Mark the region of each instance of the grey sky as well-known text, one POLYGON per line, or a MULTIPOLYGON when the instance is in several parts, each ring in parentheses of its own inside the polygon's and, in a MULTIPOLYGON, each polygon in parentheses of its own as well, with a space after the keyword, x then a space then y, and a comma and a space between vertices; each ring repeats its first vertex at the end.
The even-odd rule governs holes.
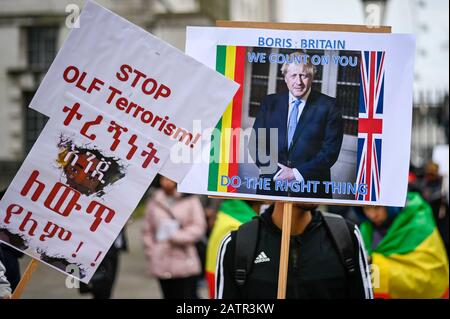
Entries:
MULTIPOLYGON (((388 0, 385 25, 393 26, 393 33, 412 33, 416 34, 417 47, 415 65, 415 91, 428 90, 448 90, 449 86, 449 4, 448 0, 388 0)), ((289 22, 332 23, 349 24, 364 24, 363 8, 361 0, 324 0, 316 1, 294 0, 281 0, 282 6, 279 15, 280 21, 289 22)))

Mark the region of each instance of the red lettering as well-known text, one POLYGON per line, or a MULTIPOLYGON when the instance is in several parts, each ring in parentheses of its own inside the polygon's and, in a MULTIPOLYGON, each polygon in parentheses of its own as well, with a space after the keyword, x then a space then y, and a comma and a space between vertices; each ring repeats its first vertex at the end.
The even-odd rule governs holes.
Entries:
POLYGON ((117 94, 121 95, 122 93, 121 91, 111 86, 110 85, 108 89, 111 91, 111 92, 106 102, 109 104, 111 103, 115 95, 117 94))
POLYGON ((121 126, 114 121, 112 121, 111 120, 110 125, 107 130, 108 130, 110 133, 114 131, 113 137, 114 141, 111 146, 110 149, 111 151, 115 151, 120 142, 120 140, 119 138, 122 132, 126 132, 129 130, 125 127, 121 126))
POLYGON ((149 111, 144 111, 141 116, 141 121, 144 123, 149 123, 151 122, 153 118, 153 114, 149 111))
POLYGON ((75 82, 78 79, 79 75, 79 71, 77 67, 73 66, 70 66, 66 68, 63 74, 63 78, 66 82, 71 83, 75 82), (73 76, 70 76, 70 73, 73 73, 73 76), (74 72, 71 72, 72 71, 74 72))
POLYGON ((156 92, 154 98, 155 100, 159 98, 157 97, 161 97, 160 96, 164 98, 170 96, 171 92, 170 88, 162 84, 161 84, 157 91, 156 92))
POLYGON ((150 148, 150 151, 142 151, 141 155, 146 157, 143 164, 142 165, 143 168, 147 168, 147 166, 153 161, 156 165, 159 161, 159 158, 155 156, 157 151, 154 147, 154 144, 150 142, 146 145, 150 148))
POLYGON ((155 116, 154 120, 151 125, 152 127, 156 127, 154 126, 160 121, 164 119, 158 116, 155 116))
POLYGON ((131 159, 135 153, 137 149, 137 146, 133 143, 136 141, 137 137, 137 135, 133 134, 128 142, 129 145, 131 145, 131 148, 126 157, 128 160, 132 160, 131 159))
POLYGON ((83 86, 83 82, 87 74, 86 72, 83 72, 77 82, 75 86, 82 90, 82 91, 86 91, 86 87, 83 86))
POLYGON ((69 106, 64 106, 63 111, 65 113, 69 112, 68 113, 63 123, 66 126, 68 126, 71 122, 74 117, 78 120, 81 120, 82 116, 82 114, 77 112, 79 111, 80 105, 79 103, 75 103, 72 108, 68 107, 69 106))
POLYGON ((120 67, 120 74, 118 71, 115 76, 120 80, 125 82, 129 80, 131 72, 135 74, 134 78, 131 83, 131 87, 136 87, 142 79, 145 79, 140 86, 143 93, 147 95, 153 95, 153 98, 156 100, 160 97, 164 98, 169 97, 171 93, 171 89, 167 86, 163 84, 159 84, 156 79, 149 77, 144 73, 136 69, 134 69, 129 65, 125 64, 120 67))
POLYGON ((135 87, 138 82, 142 77, 145 78, 146 78, 146 75, 145 74, 141 72, 136 69, 135 68, 133 72, 137 75, 136 76, 131 85, 131 87, 135 87))
POLYGON ((96 201, 92 201, 86 210, 87 213, 90 214, 94 212, 95 220, 92 224, 90 228, 90 231, 95 232, 102 221, 104 220, 105 223, 109 223, 112 219, 115 214, 114 210, 96 201), (103 215, 104 211, 108 215, 103 219, 103 215))
POLYGON ((25 228, 29 222, 31 222, 31 226, 28 232, 28 233, 30 236, 34 236, 34 232, 36 228, 38 225, 37 221, 31 218, 32 214, 31 212, 28 212, 19 227, 20 232, 21 231, 25 231, 25 228))
POLYGON ((132 102, 131 102, 128 107, 126 111, 127 114, 131 112, 130 111, 134 108, 138 106, 136 103, 132 102))
POLYGON ((23 196, 26 196, 33 185, 36 183, 37 186, 35 191, 31 197, 32 201, 37 201, 40 196, 42 193, 45 187, 44 183, 37 180, 37 178, 40 174, 38 170, 34 170, 25 184, 20 194, 23 196))
POLYGON ((116 103, 116 107, 120 110, 122 111, 127 107, 128 103, 127 99, 123 97, 119 97, 121 98, 117 99, 116 103))
POLYGON ((164 133, 169 136, 171 136, 176 127, 176 125, 172 123, 169 123, 164 130, 164 133))
POLYGON ((23 211, 23 207, 19 206, 21 205, 14 204, 12 204, 8 206, 6 210, 6 216, 4 220, 5 224, 9 224, 10 223, 10 219, 13 214, 16 215, 20 215, 23 211))
POLYGON ((116 76, 119 80, 124 82, 128 80, 129 78, 128 72, 129 73, 131 73, 133 69, 132 68, 132 67, 126 64, 123 64, 120 68, 121 73, 117 72, 116 75, 116 76))
POLYGON ((46 238, 53 238, 58 231, 59 231, 58 236, 58 238, 64 241, 68 241, 71 237, 72 233, 69 231, 49 221, 48 221, 42 232, 46 232, 40 236, 39 239, 41 241, 45 241, 46 238))
POLYGON ((157 84, 157 83, 154 79, 150 78, 146 80, 145 80, 142 85, 142 89, 143 93, 149 95, 154 94, 152 93, 156 90, 157 84), (147 86, 150 82, 152 85, 150 90, 147 89, 147 86))
POLYGON ((63 216, 69 216, 73 209, 80 210, 81 206, 78 204, 78 200, 80 197, 80 192, 70 187, 59 182, 57 182, 52 189, 50 193, 44 202, 44 206, 53 211, 63 216), (56 203, 53 207, 51 205, 61 189, 63 189, 63 191, 56 203), (69 200, 64 209, 62 209, 63 204, 65 203, 69 196, 71 196, 70 200, 69 200))
POLYGON ((89 87, 87 91, 89 94, 95 89, 96 91, 100 91, 100 87, 96 85, 99 84, 102 86, 105 84, 103 81, 97 78, 94 78, 89 87))
POLYGON ((158 129, 160 131, 163 129, 167 122, 167 120, 170 118, 167 116, 165 116, 158 129))
POLYGON ((98 115, 96 119, 93 121, 89 121, 85 123, 80 131, 81 134, 86 137, 92 140, 94 140, 96 139, 96 135, 94 134, 87 134, 88 129, 92 126, 96 126, 100 124, 102 122, 103 116, 99 115, 98 115))
POLYGON ((139 113, 144 111, 145 109, 143 107, 139 106, 138 105, 135 111, 132 116, 136 118, 139 114, 139 113))

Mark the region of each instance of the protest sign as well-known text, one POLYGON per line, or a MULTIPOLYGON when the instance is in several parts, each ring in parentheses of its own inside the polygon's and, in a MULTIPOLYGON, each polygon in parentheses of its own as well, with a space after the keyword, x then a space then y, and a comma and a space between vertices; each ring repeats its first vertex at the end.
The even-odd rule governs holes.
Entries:
POLYGON ((156 141, 129 128, 126 132, 118 133, 125 125, 86 103, 68 94, 62 108, 56 108, 49 121, 18 172, 0 203, 0 240, 61 271, 71 273, 85 282, 89 280, 162 165, 168 157, 170 151, 156 141))
POLYGON ((65 92, 69 92, 115 118, 124 122, 129 126, 147 136, 158 139, 164 145, 176 145, 170 160, 164 164, 160 173, 178 182, 182 180, 190 168, 190 163, 203 139, 201 127, 214 127, 237 89, 237 84, 226 79, 221 75, 117 15, 93 2, 88 1, 79 18, 80 27, 72 30, 43 80, 30 105, 34 109, 49 116, 54 105, 60 105, 65 92), (183 158, 178 152, 190 153, 183 158), (201 120, 196 127, 194 121, 201 120))
POLYGON ((45 77, 31 103, 31 107, 51 118, 21 167, 0 203, 0 240, 59 270, 71 274, 87 284, 157 173, 162 174, 178 182, 185 177, 202 137, 202 130, 195 127, 195 121, 207 126, 215 125, 237 89, 237 84, 95 3, 88 2, 80 17, 80 28, 72 30, 45 77), (175 157, 180 150, 189 157, 175 157))
POLYGON ((411 35, 257 29, 189 27, 187 31, 186 53, 240 83, 241 87, 211 135, 210 142, 202 145, 202 161, 194 164, 187 178, 196 176, 198 183, 181 183, 178 191, 222 196, 274 200, 361 205, 375 205, 403 206, 406 200, 407 180, 410 152, 414 39, 411 35), (303 95, 296 112, 297 117, 292 130, 289 116, 297 95, 303 95), (302 82, 284 76, 292 73, 292 66, 300 67, 302 82))

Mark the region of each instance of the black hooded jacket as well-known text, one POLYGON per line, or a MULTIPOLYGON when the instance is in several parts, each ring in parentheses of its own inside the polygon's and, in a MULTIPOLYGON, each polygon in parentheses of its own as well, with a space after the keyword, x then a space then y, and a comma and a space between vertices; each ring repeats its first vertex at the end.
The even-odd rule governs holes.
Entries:
MULTIPOLYGON (((353 239, 356 267, 356 271, 349 275, 340 259, 337 249, 324 224, 323 218, 318 211, 313 211, 311 221, 302 234, 291 236, 289 252, 289 262, 286 297, 295 299, 302 298, 357 298, 368 299, 373 298, 369 269, 363 243, 359 230, 356 225, 346 222, 353 239)), ((223 299, 237 298, 264 299, 276 299, 277 293, 280 250, 281 242, 281 230, 272 222, 273 205, 262 214, 259 232, 259 238, 253 264, 244 286, 240 287, 236 284, 234 274, 234 258, 236 231, 224 238, 220 247, 216 272, 216 298, 223 299)))

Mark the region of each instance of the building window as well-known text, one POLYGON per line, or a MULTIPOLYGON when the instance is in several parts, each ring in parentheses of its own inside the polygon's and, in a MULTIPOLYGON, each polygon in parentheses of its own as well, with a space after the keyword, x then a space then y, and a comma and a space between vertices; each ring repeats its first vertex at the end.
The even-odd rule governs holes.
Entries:
MULTIPOLYGON (((27 59, 29 68, 33 71, 41 73, 45 73, 48 69, 53 61, 57 53, 57 45, 58 27, 31 27, 26 29, 27 39, 27 59)), ((29 105, 36 91, 23 91, 22 94, 24 121, 24 146, 25 156, 29 152, 45 125, 48 119, 48 117, 30 108, 29 105)))
POLYGON ((344 130, 345 134, 353 135, 357 136, 358 126, 358 110, 360 83, 360 51, 340 51, 338 55, 352 57, 358 61, 357 66, 355 67, 342 67, 338 68, 337 86, 336 93, 336 101, 341 110, 344 121, 344 130))
MULTIPOLYGON (((270 70, 270 63, 252 63, 251 66, 250 93, 249 110, 249 117, 256 117, 261 102, 264 97, 271 91, 268 87, 274 80, 269 78, 270 70)), ((270 48, 254 48, 253 52, 259 53, 263 53, 268 56, 271 52, 270 48)))
POLYGON ((36 92, 23 92, 23 100, 25 132, 24 137, 25 155, 27 155, 31 149, 40 134, 46 123, 48 119, 48 117, 30 108, 29 109, 29 105, 35 93, 36 92))
POLYGON ((28 64, 31 68, 40 70, 44 70, 48 69, 55 57, 57 52, 57 43, 58 27, 33 27, 27 29, 27 48, 28 64))

